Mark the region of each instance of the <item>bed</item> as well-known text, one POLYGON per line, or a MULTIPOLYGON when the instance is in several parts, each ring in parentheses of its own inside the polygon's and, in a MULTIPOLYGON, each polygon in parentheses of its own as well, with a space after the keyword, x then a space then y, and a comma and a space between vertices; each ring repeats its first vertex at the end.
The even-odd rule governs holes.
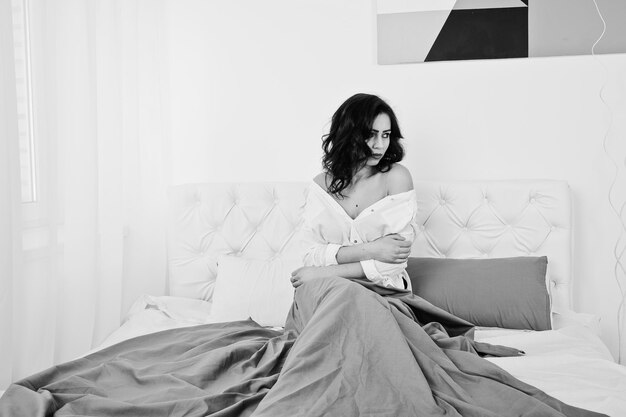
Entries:
MULTIPOLYGON (((457 262, 471 262, 480 280, 502 277, 504 285, 492 280, 468 286, 435 278, 431 290, 441 294, 441 285, 449 285, 449 294, 457 293, 449 305, 459 313, 468 304, 489 316, 503 296, 505 308, 522 298, 521 293, 508 294, 518 261, 533 271, 548 296, 546 317, 529 317, 530 326, 509 321, 506 310, 494 323, 486 321, 472 332, 476 341, 516 348, 524 352, 522 356, 492 357, 486 359, 520 380, 567 404, 612 416, 626 415, 626 369, 615 362, 598 336, 598 317, 574 313, 571 304, 571 227, 570 190, 566 182, 546 180, 518 181, 464 181, 448 182, 416 181, 415 187, 419 209, 411 257, 415 259, 414 270, 425 271, 424 262, 439 268, 466 266, 457 262), (503 259, 508 259, 505 264, 493 264, 503 259), (499 286, 495 293, 488 292, 499 286)), ((207 328, 206 343, 222 338, 228 344, 238 344, 237 334, 247 341, 271 340, 281 334, 294 296, 287 274, 300 265, 301 253, 298 238, 308 183, 244 183, 190 184, 172 187, 169 193, 170 209, 168 227, 168 296, 141 296, 129 311, 126 321, 97 348, 66 366, 53 370, 56 375, 67 373, 94 357, 107 358, 120 357, 116 348, 124 346, 129 356, 136 352, 151 353, 140 342, 155 335, 150 343, 172 345, 172 336, 183 347, 195 340, 194 329, 207 328), (239 322, 237 331, 219 324, 239 322)), ((40 402, 40 416, 58 398, 53 391, 41 390, 33 398, 34 382, 51 374, 42 372, 12 392, 14 399, 23 395, 26 400, 40 402)), ((289 346, 275 344, 277 363, 289 363, 289 346)), ((249 415, 228 406, 226 411, 215 411, 215 415, 249 415)), ((97 368, 98 375, 117 372, 101 364, 97 368)), ((265 407, 255 415, 271 415, 271 408, 265 407)), ((90 389, 88 394, 80 397, 98 397, 97 389, 90 389)), ((8 410, 8 399, 2 398, 0 410, 8 410)), ((238 368, 227 370, 226 376, 242 371, 238 368)), ((68 409, 57 415, 71 415, 76 409, 68 409)), ((176 387, 167 391, 175 397, 176 387)), ((254 401, 254 394, 242 401, 254 401)))

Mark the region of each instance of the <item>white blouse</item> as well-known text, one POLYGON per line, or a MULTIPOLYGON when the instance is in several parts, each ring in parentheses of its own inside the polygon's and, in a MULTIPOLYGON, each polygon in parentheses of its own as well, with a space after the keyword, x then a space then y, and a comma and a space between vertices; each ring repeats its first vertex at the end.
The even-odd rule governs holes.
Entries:
MULTIPOLYGON (((385 235, 396 233, 401 235, 411 242, 415 239, 417 202, 414 190, 387 196, 366 208, 353 220, 341 205, 316 183, 312 182, 308 188, 303 216, 304 223, 302 231, 304 248, 304 266, 324 266, 337 264, 336 256, 340 247, 373 241, 385 235)), ((404 288, 404 279, 410 290, 411 284, 406 269, 407 263, 386 263, 371 259, 360 262, 366 277, 373 282, 380 285, 404 288)))

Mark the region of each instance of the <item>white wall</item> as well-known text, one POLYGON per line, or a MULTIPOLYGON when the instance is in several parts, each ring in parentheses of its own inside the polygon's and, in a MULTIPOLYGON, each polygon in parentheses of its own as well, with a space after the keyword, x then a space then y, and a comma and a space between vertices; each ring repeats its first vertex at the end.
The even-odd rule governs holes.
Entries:
POLYGON ((406 141, 407 157, 405 162, 416 179, 483 179, 550 178, 567 180, 573 189, 575 225, 574 269, 574 305, 577 310, 602 316, 602 336, 617 356, 617 306, 621 298, 613 271, 615 263, 613 252, 621 227, 608 202, 608 193, 615 171, 603 148, 605 137, 610 156, 621 166, 612 198, 620 205, 626 197, 624 164, 626 129, 626 54, 615 55, 450 62, 388 66, 375 65, 375 4, 358 0, 291 0, 241 1, 172 0, 168 14, 172 116, 173 183, 216 181, 285 180, 307 180, 320 170, 321 138, 337 105, 355 92, 373 92, 388 100, 397 112, 406 141), (600 90, 610 106, 608 110, 600 98, 600 90))

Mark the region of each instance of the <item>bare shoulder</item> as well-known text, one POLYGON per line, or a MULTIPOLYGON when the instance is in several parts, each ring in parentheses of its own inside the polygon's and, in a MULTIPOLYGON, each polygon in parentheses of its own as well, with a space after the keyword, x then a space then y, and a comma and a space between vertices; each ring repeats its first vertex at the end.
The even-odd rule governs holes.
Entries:
POLYGON ((326 177, 327 176, 325 172, 321 172, 313 178, 313 181, 319 185, 323 190, 327 190, 326 177))
POLYGON ((408 191, 413 189, 413 183, 411 174, 409 170, 401 164, 395 163, 387 173, 387 180, 388 194, 396 194, 408 191))

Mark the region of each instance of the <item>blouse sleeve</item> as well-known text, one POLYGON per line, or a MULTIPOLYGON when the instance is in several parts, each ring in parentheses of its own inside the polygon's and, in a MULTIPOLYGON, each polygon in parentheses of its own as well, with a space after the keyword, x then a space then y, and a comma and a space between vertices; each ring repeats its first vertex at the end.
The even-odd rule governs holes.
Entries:
POLYGON ((310 244, 306 251, 303 261, 304 266, 325 266, 338 264, 336 257, 337 253, 341 246, 341 245, 329 243, 324 243, 321 241, 315 241, 312 239, 308 241, 310 244))
POLYGON ((302 245, 303 259, 304 266, 325 266, 337 264, 336 256, 338 251, 342 245, 329 242, 322 236, 321 229, 320 217, 323 216, 324 209, 311 195, 311 190, 309 190, 302 215, 303 219, 303 224, 300 231, 299 239, 302 245))

